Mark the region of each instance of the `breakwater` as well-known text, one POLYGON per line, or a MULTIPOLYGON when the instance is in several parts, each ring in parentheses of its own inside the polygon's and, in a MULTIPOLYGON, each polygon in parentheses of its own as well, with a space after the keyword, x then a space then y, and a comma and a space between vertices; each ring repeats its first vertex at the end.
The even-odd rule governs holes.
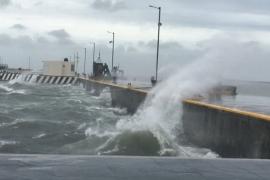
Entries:
MULTIPOLYGON (((186 100, 182 102, 183 110, 182 119, 179 119, 183 124, 184 135, 190 142, 198 146, 212 149, 213 150, 223 157, 232 158, 270 158, 270 152, 269 148, 270 144, 270 128, 270 116, 245 111, 235 110, 233 109, 192 100, 186 100)), ((104 81, 80 79, 80 82, 84 85, 87 90, 95 90, 97 94, 103 89, 109 87, 111 92, 112 105, 115 106, 127 108, 128 113, 134 113, 142 103, 148 94, 148 91, 128 85, 119 85, 104 81)), ((179 101, 179 106, 182 104, 179 101)))
POLYGON ((207 147, 219 153, 224 157, 233 158, 270 158, 270 116, 252 112, 244 111, 206 103, 190 100, 183 101, 183 124, 186 136, 194 143, 198 145, 207 147))
MULTIPOLYGON (((56 84, 60 85, 67 84, 75 84, 77 81, 77 77, 69 76, 56 76, 42 75, 38 75, 35 79, 34 81, 37 83, 42 84, 56 84)), ((26 81, 31 82, 31 80, 33 77, 33 75, 27 75, 25 79, 26 81)))
POLYGON ((126 108, 129 113, 131 114, 135 113, 138 108, 140 105, 145 99, 148 93, 147 91, 140 89, 136 89, 135 87, 115 84, 108 81, 100 81, 89 79, 84 79, 80 78, 78 83, 82 83, 85 88, 89 91, 93 90, 96 95, 100 94, 104 88, 110 88, 112 104, 113 106, 122 108, 126 108))
POLYGON ((17 72, 0 72, 0 81, 8 81, 16 79, 20 76, 21 73, 17 72))
POLYGON ((23 82, 28 82, 42 84, 49 84, 58 85, 71 84, 73 85, 77 83, 77 80, 78 78, 74 76, 58 76, 46 75, 31 73, 24 73, 17 71, 19 72, 12 72, 2 71, 4 72, 0 72, 0 81, 6 81, 17 80, 23 82))

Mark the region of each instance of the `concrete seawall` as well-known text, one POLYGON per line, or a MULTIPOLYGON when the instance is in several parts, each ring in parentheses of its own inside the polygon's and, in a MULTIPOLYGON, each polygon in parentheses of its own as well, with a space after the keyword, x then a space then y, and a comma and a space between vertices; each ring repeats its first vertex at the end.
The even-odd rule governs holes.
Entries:
POLYGON ((79 80, 88 91, 94 90, 95 92, 94 93, 95 95, 99 95, 103 89, 108 88, 110 88, 112 101, 112 106, 116 107, 125 108, 127 109, 128 113, 132 113, 131 114, 135 113, 138 108, 143 102, 145 99, 147 95, 147 91, 142 90, 126 85, 119 85, 111 83, 106 81, 102 81, 90 80, 81 79, 79 80))
POLYGON ((18 78, 20 74, 19 72, 0 72, 0 81, 8 81, 18 78))
POLYGON ((56 76, 37 74, 31 73, 23 74, 20 72, 0 72, 0 81, 10 81, 16 79, 17 79, 21 76, 20 80, 24 81, 25 82, 29 82, 41 84, 51 84, 58 85, 71 84, 73 85, 77 83, 77 80, 78 78, 74 76, 56 76))
POLYGON ((270 158, 270 116, 234 109, 224 107, 190 100, 185 100, 183 108, 183 125, 185 132, 185 134, 190 141, 197 145, 209 148, 219 153, 224 157, 235 158, 270 158))
MULTIPOLYGON (((183 103, 183 114, 182 118, 184 131, 187 139, 195 145, 202 147, 209 148, 213 150, 223 157, 230 158, 270 158, 270 116, 256 113, 238 110, 192 100, 185 100, 183 103)), ((96 89, 97 94, 104 88, 109 87, 111 91, 112 105, 115 106, 127 108, 129 113, 133 113, 134 114, 149 92, 129 86, 118 85, 103 81, 80 79, 81 83, 83 83, 87 90, 96 89)))

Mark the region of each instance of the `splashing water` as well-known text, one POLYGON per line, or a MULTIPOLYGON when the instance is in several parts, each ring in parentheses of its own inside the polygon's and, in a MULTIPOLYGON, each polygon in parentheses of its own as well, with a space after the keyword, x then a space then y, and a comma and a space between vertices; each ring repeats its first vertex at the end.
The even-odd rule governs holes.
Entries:
POLYGON ((11 87, 11 85, 8 85, 0 84, 0 93, 1 95, 1 91, 5 93, 6 94, 25 94, 25 91, 23 90, 16 90, 11 87))
POLYGON ((17 78, 14 79, 9 81, 8 83, 9 85, 20 84, 32 84, 36 83, 36 82, 38 75, 34 73, 22 73, 24 74, 20 74, 17 78), (28 81, 25 81, 25 79, 26 79, 28 75, 32 75, 30 80, 29 78, 28 81))
POLYGON ((9 87, 2 84, 0 84, 0 90, 2 90, 6 92, 10 92, 14 90, 13 89, 9 87))
POLYGON ((38 75, 34 74, 33 75, 30 80, 29 83, 31 84, 36 83, 38 75))
POLYGON ((190 146, 183 144, 181 138, 179 141, 179 135, 184 134, 181 118, 182 118, 182 105, 181 101, 199 94, 206 94, 209 89, 218 84, 218 75, 219 69, 217 65, 220 61, 207 57, 207 59, 202 59, 184 68, 177 71, 177 73, 162 82, 150 92, 144 103, 135 115, 128 119, 122 119, 117 124, 117 129, 124 131, 150 131, 158 140, 161 146, 160 155, 177 155, 183 157, 208 158, 214 158, 219 156, 209 150, 190 146), (207 61, 208 66, 204 65, 207 61))
POLYGON ((20 74, 18 77, 12 80, 8 81, 8 84, 11 85, 17 84, 24 83, 24 79, 26 75, 24 74, 20 74))

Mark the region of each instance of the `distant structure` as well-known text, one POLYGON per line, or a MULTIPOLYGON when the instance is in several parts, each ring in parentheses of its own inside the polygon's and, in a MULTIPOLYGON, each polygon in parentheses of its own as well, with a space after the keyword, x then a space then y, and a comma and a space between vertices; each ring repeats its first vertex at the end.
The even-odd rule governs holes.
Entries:
POLYGON ((75 63, 68 60, 68 58, 65 58, 64 61, 43 61, 43 75, 54 76, 75 76, 75 63))
POLYGON ((96 61, 93 62, 93 74, 94 78, 111 78, 111 74, 109 68, 107 64, 102 62, 100 53, 99 51, 99 55, 96 61))
POLYGON ((0 71, 3 71, 8 69, 8 65, 6 64, 0 64, 0 71))
POLYGON ((99 55, 96 61, 93 62, 93 74, 92 78, 96 79, 100 79, 113 80, 114 83, 116 83, 118 78, 124 80, 125 79, 124 75, 124 71, 119 68, 119 66, 114 66, 110 72, 110 70, 107 64, 108 63, 104 63, 101 58, 100 52, 99 51, 99 55))
MULTIPOLYGON (((34 81, 35 82, 41 84, 53 84, 57 85, 70 84, 75 84, 77 81, 77 79, 75 71, 75 62, 71 62, 68 58, 65 58, 64 61, 43 61, 43 69, 42 73, 38 75, 34 81)), ((29 74, 25 77, 25 81, 32 81, 30 80, 34 77, 33 74, 29 74)))
POLYGON ((75 63, 68 60, 68 58, 65 58, 64 61, 43 61, 43 71, 41 72, 34 72, 30 69, 17 68, 17 69, 13 68, 9 68, 8 65, 4 64, 0 64, 0 81, 8 81, 16 79, 20 78, 19 79, 24 81, 27 82, 43 84, 52 84, 57 85, 72 84, 76 84, 77 82, 78 77, 76 77, 75 68, 75 63))

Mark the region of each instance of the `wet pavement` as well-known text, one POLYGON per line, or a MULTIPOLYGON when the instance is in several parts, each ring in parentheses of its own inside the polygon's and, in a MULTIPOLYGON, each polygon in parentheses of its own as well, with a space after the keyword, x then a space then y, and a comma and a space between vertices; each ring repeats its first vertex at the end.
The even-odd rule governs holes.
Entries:
POLYGON ((266 160, 248 160, 214 159, 210 160, 202 159, 189 159, 167 158, 122 157, 116 157, 76 156, 42 155, 0 155, 0 179, 7 180, 23 179, 24 180, 46 180, 96 180, 139 180, 162 180, 160 179, 173 180, 242 180, 269 179, 270 175, 270 161, 266 160))

